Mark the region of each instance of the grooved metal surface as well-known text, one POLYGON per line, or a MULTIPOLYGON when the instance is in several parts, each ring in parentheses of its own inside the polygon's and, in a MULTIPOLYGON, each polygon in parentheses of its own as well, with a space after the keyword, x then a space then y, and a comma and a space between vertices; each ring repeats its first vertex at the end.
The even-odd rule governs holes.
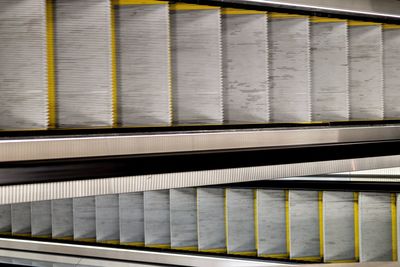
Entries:
POLYGON ((233 14, 224 14, 222 17, 222 38, 224 102, 224 121, 227 123, 264 123, 269 121, 269 101, 268 78, 268 57, 267 22, 266 14, 247 14, 241 15, 233 14))
POLYGON ((113 121, 112 108, 112 91, 111 20, 111 3, 107 0, 54 0, 55 57, 57 118, 57 125, 62 128, 79 127, 101 127, 112 126, 113 121))
POLYGON ((304 18, 271 18, 269 24, 269 32, 270 66, 269 70, 270 86, 271 112, 271 122, 307 122, 311 121, 310 55, 310 37, 309 18, 304 18))
POLYGON ((349 119, 349 103, 348 70, 348 48, 347 25, 347 21, 339 22, 323 22, 311 23, 311 51, 312 103, 312 117, 313 121, 343 121, 349 119))
POLYGON ((288 164, 215 170, 145 175, 86 180, 78 180, 63 182, 41 183, 4 186, 0 186, 0 205, 5 204, 25 202, 90 196, 106 194, 112 194, 176 188, 191 187, 253 181, 265 180, 300 176, 313 175, 370 169, 385 168, 392 167, 400 165, 400 156, 387 156, 385 157, 375 157, 354 159, 288 164))
POLYGON ((20 139, 0 139, 0 162, 30 160, 91 157, 172 152, 209 150, 285 146, 324 144, 343 142, 355 142, 400 139, 400 126, 375 126, 361 127, 329 127, 301 129, 259 129, 200 132, 176 132, 153 134, 116 135, 63 137, 20 139))
POLYGON ((154 125, 163 126, 170 125, 171 121, 170 76, 169 47, 169 12, 168 5, 160 1, 160 4, 142 5, 124 5, 115 7, 117 57, 118 71, 118 118, 120 126, 147 126, 154 125))
POLYGON ((174 124, 222 124, 223 120, 222 93, 221 31, 220 9, 213 9, 211 10, 172 10, 170 14, 171 22, 171 46, 172 66, 173 116, 174 124))
POLYGON ((47 104, 47 65, 46 16, 46 0, 1 0, 0 5, 0 90, 1 95, 0 102, 0 130, 25 129, 46 129, 48 125, 47 104))
POLYGON ((383 92, 383 65, 382 28, 381 24, 371 26, 349 26, 349 43, 350 97, 350 119, 357 120, 378 120, 383 119, 384 115, 383 92))

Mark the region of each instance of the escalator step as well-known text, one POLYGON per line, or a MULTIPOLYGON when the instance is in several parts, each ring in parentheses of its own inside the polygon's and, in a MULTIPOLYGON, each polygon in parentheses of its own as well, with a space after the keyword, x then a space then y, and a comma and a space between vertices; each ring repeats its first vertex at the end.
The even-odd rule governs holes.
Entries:
POLYGON ((11 232, 11 205, 0 205, 0 234, 10 234, 11 232))
POLYGON ((96 216, 95 197, 83 197, 79 198, 73 198, 73 220, 74 240, 82 241, 95 242, 96 240, 96 216))
POLYGON ((96 214, 96 241, 99 242, 115 244, 119 244, 120 233, 119 224, 120 221, 119 216, 119 197, 116 193, 111 195, 95 196, 96 214))
POLYGON ((51 203, 50 199, 45 201, 31 202, 31 233, 33 237, 39 237, 52 238, 52 216, 51 203))
POLYGON ((143 246, 144 244, 144 207, 143 192, 137 192, 133 193, 119 194, 119 206, 120 228, 120 240, 121 244, 143 246))
POLYGON ((73 199, 59 199, 57 200, 52 200, 52 208, 51 206, 52 212, 52 237, 56 239, 73 239, 74 232, 73 223, 74 223, 73 216, 73 199))
POLYGON ((11 213, 12 233, 14 235, 19 235, 30 236, 31 234, 31 203, 19 203, 15 204, 11 204, 11 213))

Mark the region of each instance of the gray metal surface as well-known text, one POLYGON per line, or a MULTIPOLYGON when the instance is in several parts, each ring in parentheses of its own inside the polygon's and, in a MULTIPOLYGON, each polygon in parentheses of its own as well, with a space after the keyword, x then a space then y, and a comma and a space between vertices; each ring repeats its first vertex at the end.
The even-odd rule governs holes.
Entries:
POLYGON ((111 3, 107 0, 54 0, 55 55, 57 119, 58 127, 80 127, 111 126, 113 122, 112 107, 112 81, 111 24, 111 3))
POLYGON ((120 243, 130 245, 144 245, 144 207, 143 192, 138 192, 134 193, 127 193, 119 195, 119 201, 120 235, 120 243))
POLYGON ((119 198, 118 194, 113 194, 109 195, 95 196, 96 214, 96 241, 98 242, 119 243, 120 233, 119 225, 120 221, 119 216, 119 198))
POLYGON ((258 244, 257 248, 258 252, 258 256, 263 256, 279 258, 288 258, 289 254, 287 241, 286 222, 286 192, 283 190, 269 190, 257 189, 257 216, 258 220, 257 224, 258 230, 258 239, 257 237, 258 244))
POLYGON ((323 214, 324 236, 323 238, 324 242, 324 262, 346 261, 350 261, 352 260, 357 261, 355 253, 355 226, 354 207, 355 209, 354 200, 354 192, 335 192, 323 191, 323 214))
MULTIPOLYGON (((171 265, 205 267, 203 266, 220 267, 246 267, 269 266, 292 266, 296 264, 273 262, 273 261, 246 259, 239 259, 214 255, 212 256, 184 254, 179 254, 171 253, 129 249, 119 249, 107 247, 96 247, 48 242, 43 242, 23 240, 17 240, 0 238, 0 248, 5 249, 34 252, 41 252, 59 254, 59 256, 68 255, 73 255, 81 257, 98 258, 95 260, 110 260, 131 261, 139 264, 150 263, 154 264, 171 265)), ((90 265, 92 259, 82 259, 79 264, 86 264, 90 265)), ((125 266, 116 264, 116 266, 125 266)), ((105 265, 109 267, 114 265, 105 265)))
POLYGON ((400 28, 389 29, 385 29, 384 25, 383 36, 383 62, 384 70, 383 68, 384 78, 384 114, 385 118, 394 118, 396 119, 400 117, 400 108, 398 104, 400 99, 400 93, 398 89, 400 86, 400 81, 398 78, 400 75, 400 68, 398 68, 398 64, 400 61, 400 28))
POLYGON ((11 207, 11 220, 12 234, 15 235, 30 235, 31 233, 31 204, 29 203, 20 203, 16 204, 12 204, 11 207))
POLYGON ((180 189, 170 189, 170 206, 171 248, 179 248, 189 250, 198 250, 198 241, 197 218, 197 195, 196 188, 184 188, 180 189))
POLYGON ((228 189, 226 191, 226 207, 225 205, 226 212, 227 242, 227 252, 231 254, 256 255, 257 253, 256 249, 255 230, 255 202, 254 189, 228 189))
POLYGON ((170 15, 171 21, 171 49, 172 63, 173 119, 175 124, 222 124, 223 120, 222 93, 221 38, 221 29, 220 12, 219 8, 213 8, 209 10, 172 10, 170 15))
POLYGON ((0 91, 1 95, 0 102, 0 130, 25 129, 46 129, 48 124, 47 105, 47 57, 46 53, 47 49, 46 32, 46 0, 1 0, 0 5, 0 91))
POLYGON ((384 114, 383 93, 383 63, 382 30, 381 25, 374 25, 370 26, 349 26, 349 58, 350 112, 350 119, 355 120, 378 120, 383 119, 384 114))
POLYGON ((348 50, 347 21, 335 22, 329 22, 329 19, 324 21, 324 18, 315 18, 311 24, 311 63, 312 91, 312 117, 313 121, 345 121, 349 119, 349 108, 348 65, 348 50))
POLYGON ((152 191, 144 192, 144 225, 145 241, 145 245, 151 247, 170 247, 171 241, 170 218, 170 207, 169 190, 161 190, 157 191, 152 191))
POLYGON ((310 38, 309 17, 291 18, 287 18, 271 17, 269 24, 269 39, 270 63, 269 76, 270 80, 271 118, 271 122, 307 122, 311 121, 311 110, 310 57, 310 38))
POLYGON ((201 132, 171 132, 155 134, 111 135, 64 137, 15 139, 0 139, 0 162, 26 160, 67 158, 122 155, 190 151, 212 150, 242 148, 267 147, 322 144, 341 142, 354 142, 398 139, 400 135, 400 126, 386 126, 354 127, 325 127, 301 129, 290 129, 286 128, 272 129, 229 130, 225 131, 201 132))
POLYGON ((316 260, 320 258, 320 240, 319 217, 318 191, 303 191, 289 190, 289 225, 290 231, 290 259, 307 259, 316 260))
POLYGON ((11 233, 11 205, 0 205, 0 233, 7 234, 11 233))
POLYGON ((56 238, 71 239, 73 238, 73 199, 57 199, 52 201, 52 238, 56 238))
POLYGON ((224 208, 225 204, 225 190, 222 188, 197 188, 197 208, 198 242, 199 251, 209 251, 226 252, 226 237, 225 212, 224 208))
POLYGON ((227 11, 223 10, 222 23, 222 50, 224 98, 224 121, 227 123, 264 123, 269 121, 269 105, 268 74, 268 51, 267 28, 267 20, 266 13, 258 14, 231 14, 227 11))
POLYGON ((95 196, 90 197, 74 198, 73 201, 73 221, 74 239, 82 241, 96 241, 96 217, 95 196))
POLYGON ((354 159, 288 164, 216 170, 159 174, 108 178, 100 179, 65 181, 65 182, 40 183, 19 185, 3 186, 0 187, 0 205, 5 204, 45 200, 90 196, 96 195, 135 192, 176 188, 191 187, 231 183, 274 179, 341 172, 393 167, 400 165, 400 156, 387 156, 383 157, 359 158, 354 159))
POLYGON ((118 76, 118 120, 120 125, 125 126, 171 125, 170 74, 169 49, 169 17, 168 2, 160 2, 160 4, 140 5, 135 4, 131 5, 124 5, 115 7, 116 33, 118 76))
POLYGON ((391 195, 388 193, 373 193, 361 192, 359 195, 359 212, 360 260, 361 262, 372 261, 392 261, 392 226, 391 203, 391 195), (378 231, 375 229, 381 229, 378 231))
POLYGON ((49 200, 45 201, 31 202, 31 234, 32 236, 43 237, 52 237, 52 217, 51 202, 52 201, 49 200))

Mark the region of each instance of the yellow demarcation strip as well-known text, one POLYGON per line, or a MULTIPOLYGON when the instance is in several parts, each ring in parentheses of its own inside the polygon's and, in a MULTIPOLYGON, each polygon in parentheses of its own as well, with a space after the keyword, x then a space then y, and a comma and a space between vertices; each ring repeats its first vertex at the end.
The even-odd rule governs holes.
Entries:
POLYGON ((382 24, 380 23, 364 21, 350 20, 348 20, 348 26, 381 26, 382 24))
POLYGON ((80 239, 76 239, 75 241, 82 242, 86 242, 95 243, 96 242, 96 238, 84 238, 80 239))
POLYGON ((397 210, 396 195, 397 194, 393 193, 391 195, 391 207, 392 227, 392 261, 397 261, 398 256, 397 237, 397 210))
POLYGON ((321 17, 313 16, 309 18, 312 23, 330 23, 341 22, 345 22, 348 20, 343 19, 333 18, 325 17, 321 17))
POLYGON ((282 13, 273 12, 269 12, 268 14, 269 18, 274 19, 283 19, 300 18, 309 18, 309 16, 296 14, 282 13))
POLYGON ((286 240, 287 254, 290 255, 290 222, 289 205, 289 190, 286 190, 285 193, 285 210, 286 228, 286 240))
POLYGON ((289 254, 262 254, 257 256, 262 257, 274 259, 287 259, 289 258, 289 254))
POLYGON ((222 10, 222 14, 227 15, 243 15, 260 14, 264 14, 262 15, 268 14, 264 11, 252 10, 241 9, 229 8, 223 8, 222 10))
POLYGON ((127 5, 151 5, 164 4, 168 4, 168 2, 167 1, 149 0, 113 0, 112 3, 114 5, 122 6, 127 5))
POLYGON ((186 247, 171 247, 171 249, 176 250, 191 251, 198 251, 198 247, 194 246, 190 246, 186 247))
POLYGON ((46 27, 47 39, 47 57, 48 91, 48 123, 49 128, 56 128, 56 108, 55 75, 54 48, 54 25, 53 4, 53 0, 46 0, 46 19, 47 23, 46 27))
POLYGON ((358 261, 359 261, 359 219, 359 193, 355 191, 353 196, 354 198, 354 247, 355 245, 354 250, 355 260, 358 261))
POLYGON ((227 251, 227 249, 225 248, 217 248, 215 249, 211 249, 199 250, 200 252, 211 253, 226 253, 227 251))
POLYGON ((383 24, 383 29, 400 29, 400 25, 398 24, 383 24))
POLYGON ((116 40, 116 31, 115 26, 116 28, 115 17, 115 11, 113 6, 111 6, 111 47, 112 59, 111 57, 112 63, 112 111, 113 123, 113 127, 117 127, 119 119, 118 118, 118 94, 117 89, 118 91, 117 72, 117 61, 116 40))
POLYGON ((102 241, 98 241, 97 243, 106 244, 119 245, 120 243, 120 241, 118 240, 106 240, 102 241))
POLYGON ((146 244, 143 242, 121 242, 120 245, 133 246, 137 246, 142 247, 146 244))
POLYGON ((258 221, 258 203, 257 199, 258 191, 257 189, 254 189, 254 201, 253 205, 254 213, 254 226, 255 244, 256 249, 258 252, 259 238, 258 221))
POLYGON ((167 249, 171 249, 171 246, 168 244, 150 244, 146 245, 146 247, 153 248, 167 249))
POLYGON ((216 6, 201 5, 195 4, 179 3, 174 4, 170 5, 170 9, 173 10, 205 10, 220 9, 220 7, 216 6))
POLYGON ((318 193, 318 200, 319 218, 319 229, 320 247, 320 257, 323 258, 324 254, 324 232, 323 213, 323 192, 321 191, 319 192, 318 193))
POLYGON ((251 257, 257 256, 257 252, 255 251, 249 251, 247 252, 229 252, 230 255, 248 256, 253 256, 251 257))

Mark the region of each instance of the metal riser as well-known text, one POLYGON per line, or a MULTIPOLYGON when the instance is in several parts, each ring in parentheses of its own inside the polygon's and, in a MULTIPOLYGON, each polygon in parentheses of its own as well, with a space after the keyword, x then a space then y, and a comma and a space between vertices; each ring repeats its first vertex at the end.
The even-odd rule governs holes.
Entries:
POLYGON ((91 197, 14 204, 0 206, 0 227, 3 235, 47 238, 136 246, 219 253, 301 261, 320 262, 397 261, 397 203, 398 195, 391 193, 315 191, 266 189, 210 188, 183 188, 148 192, 106 195, 91 197))
POLYGON ((0 61, 4 63, 0 69, 2 94, 0 129, 44 129, 48 127, 75 128, 122 126, 162 126, 195 124, 234 124, 247 123, 336 121, 398 119, 400 115, 398 104, 398 73, 400 30, 399 26, 376 24, 370 22, 352 21, 246 10, 228 9, 179 3, 122 1, 117 4, 108 0, 93 0, 83 1, 56 0, 40 1, 24 0, 15 5, 13 1, 2 1, 0 18, 7 22, 0 30, 1 46, 0 61), (26 31, 24 21, 36 21, 30 30, 26 31))

